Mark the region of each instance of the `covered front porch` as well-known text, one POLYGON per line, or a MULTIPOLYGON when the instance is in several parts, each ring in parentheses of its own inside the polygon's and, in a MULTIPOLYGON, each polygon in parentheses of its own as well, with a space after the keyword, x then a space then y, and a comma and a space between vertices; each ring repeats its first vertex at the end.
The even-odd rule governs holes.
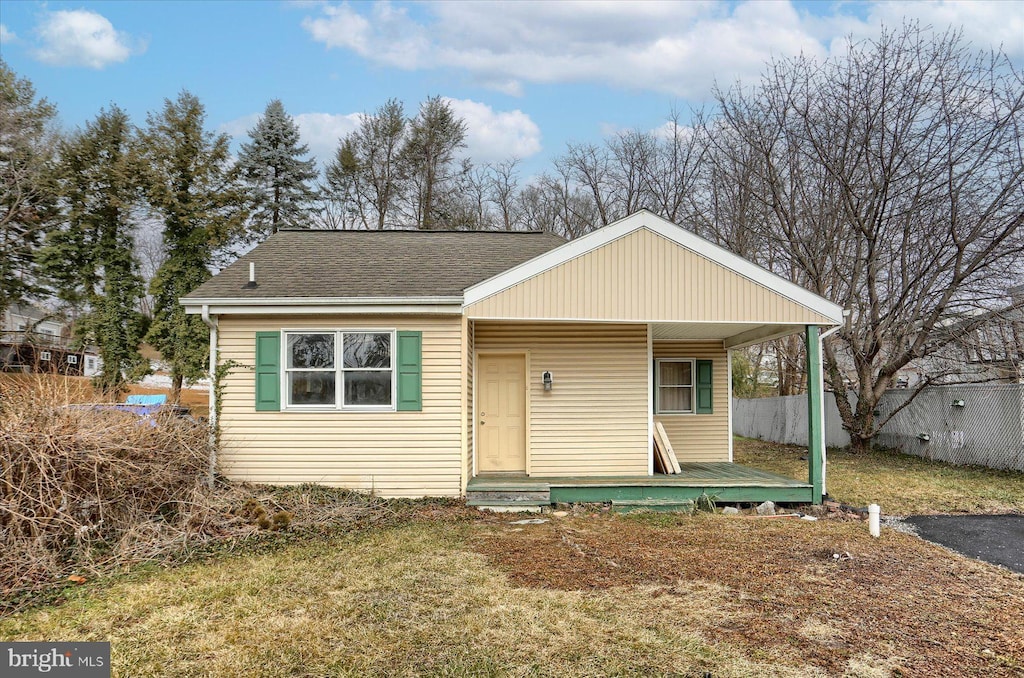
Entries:
POLYGON ((479 475, 470 480, 467 489, 467 503, 471 506, 483 506, 509 510, 528 510, 559 503, 611 502, 614 509, 624 511, 640 509, 671 510, 704 496, 717 503, 759 503, 765 501, 780 503, 812 503, 816 500, 814 485, 731 462, 680 463, 682 473, 673 475, 573 476, 545 477, 527 476, 523 474, 479 475))
POLYGON ((463 484, 471 505, 499 507, 499 503, 612 502, 619 506, 679 504, 705 495, 717 501, 819 503, 824 490, 824 453, 821 435, 822 388, 820 350, 821 329, 840 325, 843 309, 656 216, 644 213, 589 234, 466 290, 464 304, 466 347, 466 451, 463 484), (810 430, 807 481, 785 478, 734 463, 731 424, 731 367, 733 350, 802 332, 806 345, 810 430), (673 448, 682 473, 661 474, 655 462, 655 438, 659 449, 673 448))

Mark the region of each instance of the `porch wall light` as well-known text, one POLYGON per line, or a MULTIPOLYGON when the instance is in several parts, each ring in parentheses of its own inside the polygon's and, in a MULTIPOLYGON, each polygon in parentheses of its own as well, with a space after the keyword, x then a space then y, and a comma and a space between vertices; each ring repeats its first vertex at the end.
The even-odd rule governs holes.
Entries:
POLYGON ((552 390, 553 380, 553 376, 552 372, 548 371, 544 371, 542 374, 542 380, 543 388, 546 392, 552 390))
POLYGON ((960 408, 964 408, 965 406, 965 401, 962 399, 954 399, 952 402, 952 407, 960 408))

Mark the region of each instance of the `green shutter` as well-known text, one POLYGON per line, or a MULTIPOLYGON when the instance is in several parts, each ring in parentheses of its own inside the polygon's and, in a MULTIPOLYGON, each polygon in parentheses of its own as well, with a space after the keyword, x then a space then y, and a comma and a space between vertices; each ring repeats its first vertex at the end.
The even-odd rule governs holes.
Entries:
POLYGON ((280 368, 281 342, 280 332, 256 332, 255 398, 255 411, 280 411, 280 386, 281 372, 280 368))
POLYGON ((696 360, 696 405, 695 412, 698 414, 711 414, 713 411, 712 372, 712 361, 708 360, 696 360))
POLYGON ((397 411, 422 411, 422 332, 416 331, 398 331, 397 336, 397 411))

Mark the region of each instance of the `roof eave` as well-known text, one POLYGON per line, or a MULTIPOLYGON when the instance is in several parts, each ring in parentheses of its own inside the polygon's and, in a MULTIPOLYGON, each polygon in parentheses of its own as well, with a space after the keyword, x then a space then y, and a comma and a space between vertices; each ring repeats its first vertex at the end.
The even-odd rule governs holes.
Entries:
POLYGON ((187 314, 201 314, 204 310, 211 315, 253 314, 266 315, 384 313, 437 314, 461 314, 463 300, 462 296, 434 296, 430 297, 316 297, 212 298, 179 298, 187 314))

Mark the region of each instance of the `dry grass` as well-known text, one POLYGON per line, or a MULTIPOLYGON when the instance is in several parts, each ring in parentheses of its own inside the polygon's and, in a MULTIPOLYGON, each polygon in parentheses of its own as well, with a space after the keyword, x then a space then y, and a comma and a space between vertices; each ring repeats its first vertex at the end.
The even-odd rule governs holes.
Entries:
POLYGON ((130 413, 75 403, 89 395, 72 383, 40 379, 4 382, 0 395, 0 532, 0 587, 5 599, 17 592, 49 587, 71 564, 93 569, 158 556, 202 531, 209 505, 208 493, 202 485, 208 462, 205 430, 192 422, 168 415, 144 420, 130 413))
POLYGON ((69 638, 112 641, 115 676, 296 675, 582 676, 591 675, 765 676, 1018 675, 1024 644, 1018 617, 1024 603, 1024 578, 958 556, 905 535, 886 532, 881 541, 866 538, 862 524, 826 521, 813 524, 709 516, 693 518, 572 517, 540 525, 511 526, 511 518, 453 516, 442 512, 404 525, 363 531, 262 554, 224 558, 165 571, 147 571, 91 589, 83 588, 61 607, 31 610, 0 622, 0 640, 69 638), (834 549, 851 552, 853 560, 833 562, 834 549))
MULTIPOLYGON (((1024 512, 1024 472, 1003 471, 971 466, 956 466, 890 451, 878 450, 857 456, 843 450, 829 449, 827 487, 830 497, 855 507, 877 502, 885 513, 893 515, 948 513, 995 513, 1024 512)), ((806 481, 807 473, 806 448, 737 437, 735 441, 735 462, 806 481)))
POLYGON ((272 489, 236 484, 208 488, 207 429, 186 419, 160 415, 148 420, 129 413, 74 402, 92 400, 93 394, 79 382, 44 377, 0 382, 0 611, 11 611, 58 595, 72 577, 92 579, 143 562, 175 563, 265 540, 270 536, 318 534, 388 521, 408 514, 410 507, 339 490, 311 487, 272 489))
MULTIPOLYGON (((82 403, 87 402, 106 402, 105 398, 93 389, 90 378, 45 374, 0 373, 0 391, 7 389, 23 389, 27 387, 37 391, 44 390, 57 395, 68 402, 82 403)), ((180 404, 189 408, 194 417, 207 417, 209 407, 209 393, 203 390, 186 388, 181 391, 180 404)), ((124 395, 170 395, 170 389, 144 387, 137 384, 129 384, 124 395)))

